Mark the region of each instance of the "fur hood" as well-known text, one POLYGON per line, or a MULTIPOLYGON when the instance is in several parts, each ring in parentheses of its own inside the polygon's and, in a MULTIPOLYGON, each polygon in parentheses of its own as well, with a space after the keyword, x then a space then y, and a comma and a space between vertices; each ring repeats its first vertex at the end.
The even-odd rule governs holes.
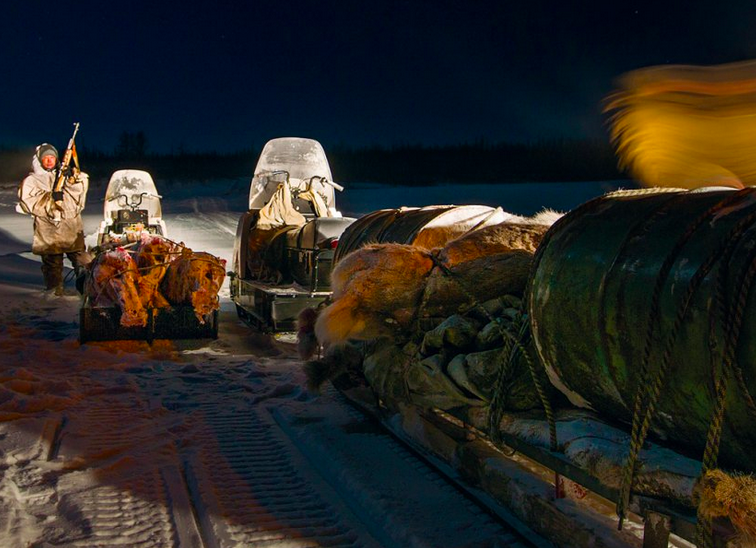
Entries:
MULTIPOLYGON (((55 169, 48 171, 41 165, 40 161, 35 151, 35 153, 32 158, 31 168, 32 167, 31 173, 37 175, 45 175, 53 173, 54 175, 55 169)), ((56 165, 57 168, 57 162, 56 165)))

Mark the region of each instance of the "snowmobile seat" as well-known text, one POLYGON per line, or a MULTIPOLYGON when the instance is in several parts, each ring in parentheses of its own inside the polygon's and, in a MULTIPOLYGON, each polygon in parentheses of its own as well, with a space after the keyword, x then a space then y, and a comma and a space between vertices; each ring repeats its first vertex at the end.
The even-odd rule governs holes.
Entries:
POLYGON ((324 244, 330 240, 339 238, 344 231, 354 220, 353 218, 335 217, 321 217, 312 220, 303 226, 287 233, 287 246, 291 248, 306 249, 317 249, 323 247, 324 244))

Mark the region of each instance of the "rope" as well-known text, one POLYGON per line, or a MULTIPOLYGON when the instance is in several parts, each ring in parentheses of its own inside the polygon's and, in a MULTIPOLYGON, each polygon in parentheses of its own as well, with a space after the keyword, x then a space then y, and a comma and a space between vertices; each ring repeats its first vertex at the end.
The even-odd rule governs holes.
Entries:
POLYGON ((488 425, 489 435, 495 440, 501 440, 498 430, 498 426, 504 411, 504 384, 519 355, 523 356, 545 412, 549 428, 550 449, 555 452, 558 447, 555 419, 552 406, 536 370, 533 361, 524 345, 530 335, 530 328, 529 317, 524 310, 525 297, 521 302, 521 308, 513 324, 518 335, 514 337, 503 326, 477 299, 446 265, 442 263, 436 255, 431 253, 434 266, 438 266, 443 274, 456 283, 459 288, 472 304, 481 311, 488 320, 496 324, 505 342, 502 352, 504 366, 500 369, 494 388, 494 394, 489 409, 488 425))
POLYGON ((742 370, 738 364, 735 355, 737 343, 745 316, 745 311, 754 276, 756 276, 756 246, 749 254, 746 268, 738 279, 735 286, 738 290, 737 297, 734 301, 730 316, 722 316, 722 325, 727 325, 726 318, 731 316, 733 320, 731 325, 724 352, 724 360, 729 372, 733 373, 739 389, 745 398, 746 405, 752 416, 756 419, 756 405, 745 381, 742 370))
MULTIPOLYGON (((499 427, 500 422, 503 416, 504 408, 504 385, 509 376, 515 362, 514 356, 517 352, 517 348, 515 345, 515 337, 501 326, 499 321, 496 321, 500 332, 504 338, 504 345, 501 352, 501 361, 502 367, 500 368, 493 387, 493 396, 490 403, 487 426, 488 436, 497 444, 501 443, 501 437, 499 427)), ((517 327, 516 331, 519 338, 523 333, 523 329, 527 324, 521 320, 519 315, 515 320, 513 327, 517 327)))
MULTIPOLYGON (((756 275, 756 247, 749 254, 748 261, 736 283, 737 292, 727 310, 724 297, 726 274, 729 270, 724 262, 720 268, 715 295, 715 304, 721 325, 726 327, 725 344, 723 350, 719 377, 715 379, 715 403, 713 416, 708 431, 699 481, 703 479, 707 472, 717 467, 728 385, 728 374, 736 369, 742 373, 737 365, 735 353, 745 315, 745 309, 752 284, 756 275), (726 323, 728 318, 732 319, 731 324, 726 323)), ((705 548, 710 548, 713 542, 712 523, 710 518, 701 514, 699 505, 696 533, 699 545, 705 548)), ((746 388, 744 393, 747 397, 746 401, 752 399, 746 388)), ((710 336, 715 335, 713 327, 710 331, 710 336)), ((712 364, 715 371, 715 364, 712 364)))
MULTIPOLYGON (((104 290, 106 285, 112 280, 129 272, 136 271, 139 273, 162 267, 169 267, 174 260, 169 259, 149 266, 139 267, 135 266, 133 270, 128 267, 109 276, 99 283, 99 289, 92 300, 93 302, 97 302, 104 290)), ((178 249, 177 251, 164 251, 156 252, 137 249, 127 249, 135 246, 140 242, 133 242, 124 246, 119 246, 128 254, 133 254, 160 255, 173 256, 184 255, 189 248, 182 243, 178 243, 162 236, 156 236, 178 249)), ((206 262, 217 267, 217 262, 223 260, 218 257, 208 253, 212 259, 200 257, 186 257, 190 263, 199 262, 206 262)), ((155 286, 152 293, 158 288, 155 286)))
POLYGON ((739 238, 756 218, 756 213, 752 213, 739 221, 722 241, 724 245, 720 245, 697 271, 691 279, 686 293, 678 310, 672 329, 667 338, 661 362, 655 376, 651 376, 650 359, 652 343, 660 316, 661 293, 672 267, 684 245, 689 241, 700 226, 713 215, 731 204, 756 191, 756 189, 750 188, 738 192, 719 202, 710 208, 691 223, 676 243, 671 253, 667 255, 657 277, 653 292, 640 374, 634 404, 629 453, 623 471, 622 482, 617 507, 619 522, 618 528, 621 530, 636 475, 637 459, 648 432, 655 409, 669 366, 672 350, 678 333, 693 296, 720 256, 729 256, 739 238))

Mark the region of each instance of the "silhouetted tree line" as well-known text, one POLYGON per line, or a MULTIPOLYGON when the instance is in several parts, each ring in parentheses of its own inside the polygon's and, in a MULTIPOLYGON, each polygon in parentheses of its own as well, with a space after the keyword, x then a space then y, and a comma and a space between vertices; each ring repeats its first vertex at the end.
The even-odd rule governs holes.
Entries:
MULTIPOLYGON (((568 181, 609 180, 624 178, 624 174, 618 170, 616 158, 610 145, 599 141, 579 140, 552 140, 525 144, 507 143, 490 144, 482 141, 471 144, 440 146, 411 145, 357 148, 338 146, 325 150, 336 181, 383 183, 407 185, 425 185, 447 182, 568 181)), ((148 171, 158 180, 237 178, 252 175, 261 149, 255 147, 228 153, 189 151, 182 147, 170 153, 151 153, 145 132, 122 132, 112 153, 81 147, 79 153, 82 167, 95 180, 107 179, 116 169, 142 169, 148 171)), ((28 171, 30 152, 0 148, 0 162, 3 179, 14 180, 23 177, 28 171)))
POLYGON ((390 147, 375 147, 356 149, 337 147, 326 152, 335 178, 347 181, 370 181, 408 185, 423 185, 447 182, 567 181, 612 180, 624 178, 624 174, 619 171, 613 149, 608 143, 584 140, 556 140, 524 144, 507 143, 489 144, 482 142, 471 144, 429 147, 418 145, 390 147))

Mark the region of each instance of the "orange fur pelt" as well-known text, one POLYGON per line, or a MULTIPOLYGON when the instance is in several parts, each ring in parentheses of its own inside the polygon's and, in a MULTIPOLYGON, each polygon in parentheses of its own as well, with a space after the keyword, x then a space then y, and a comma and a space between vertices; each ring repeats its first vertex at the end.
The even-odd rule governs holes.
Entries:
POLYGON ((185 247, 180 256, 170 263, 161 284, 161 290, 170 303, 176 305, 191 304, 200 323, 204 323, 206 315, 219 308, 219 302, 218 293, 225 277, 225 261, 205 252, 195 252, 185 247))
POLYGON ((490 229, 504 224, 508 226, 514 224, 551 226, 562 214, 546 208, 532 217, 524 217, 510 214, 504 223, 499 222, 493 223, 483 222, 476 228, 472 228, 468 223, 459 223, 448 225, 427 227, 422 229, 417 236, 411 243, 414 246, 430 250, 443 247, 453 240, 459 239, 471 234, 490 229))
POLYGON ((135 261, 140 273, 138 284, 140 296, 143 306, 147 308, 168 308, 170 304, 160 291, 160 284, 165 275, 169 264, 177 252, 178 248, 175 244, 161 237, 143 233, 141 240, 135 254, 135 261))
POLYGON ((345 257, 332 271, 332 285, 334 302, 321 313, 316 323, 315 331, 319 342, 342 342, 351 338, 365 340, 391 334, 397 322, 405 327, 414 314, 424 287, 424 281, 434 266, 430 252, 407 245, 397 244, 373 244, 359 249, 345 257))
POLYGON ((507 222, 478 230, 462 236, 448 243, 438 254, 440 260, 449 267, 484 256, 518 250, 534 253, 549 227, 548 225, 528 223, 516 223, 507 222))
POLYGON ((393 335, 398 331, 408 331, 421 312, 421 307, 426 306, 436 314, 454 313, 459 306, 470 303, 470 297, 483 302, 501 294, 521 294, 526 282, 533 254, 548 228, 558 214, 548 214, 548 220, 536 222, 524 219, 502 223, 468 233, 431 252, 413 246, 396 244, 373 244, 354 251, 337 264, 332 273, 333 303, 320 314, 315 327, 317 338, 321 343, 340 344, 350 339, 367 340, 393 335), (436 261, 446 268, 436 268, 436 261))
POLYGON ((146 326, 148 315, 141 301, 138 287, 139 273, 135 262, 126 250, 122 248, 100 253, 88 266, 90 274, 85 285, 84 292, 90 299, 91 307, 110 307, 115 306, 121 310, 120 324, 125 327, 146 326))
POLYGON ((756 546, 756 480, 752 475, 728 474, 719 469, 709 470, 696 486, 696 494, 699 500, 699 511, 701 515, 710 519, 725 517, 729 519, 735 529, 742 544, 756 546))

